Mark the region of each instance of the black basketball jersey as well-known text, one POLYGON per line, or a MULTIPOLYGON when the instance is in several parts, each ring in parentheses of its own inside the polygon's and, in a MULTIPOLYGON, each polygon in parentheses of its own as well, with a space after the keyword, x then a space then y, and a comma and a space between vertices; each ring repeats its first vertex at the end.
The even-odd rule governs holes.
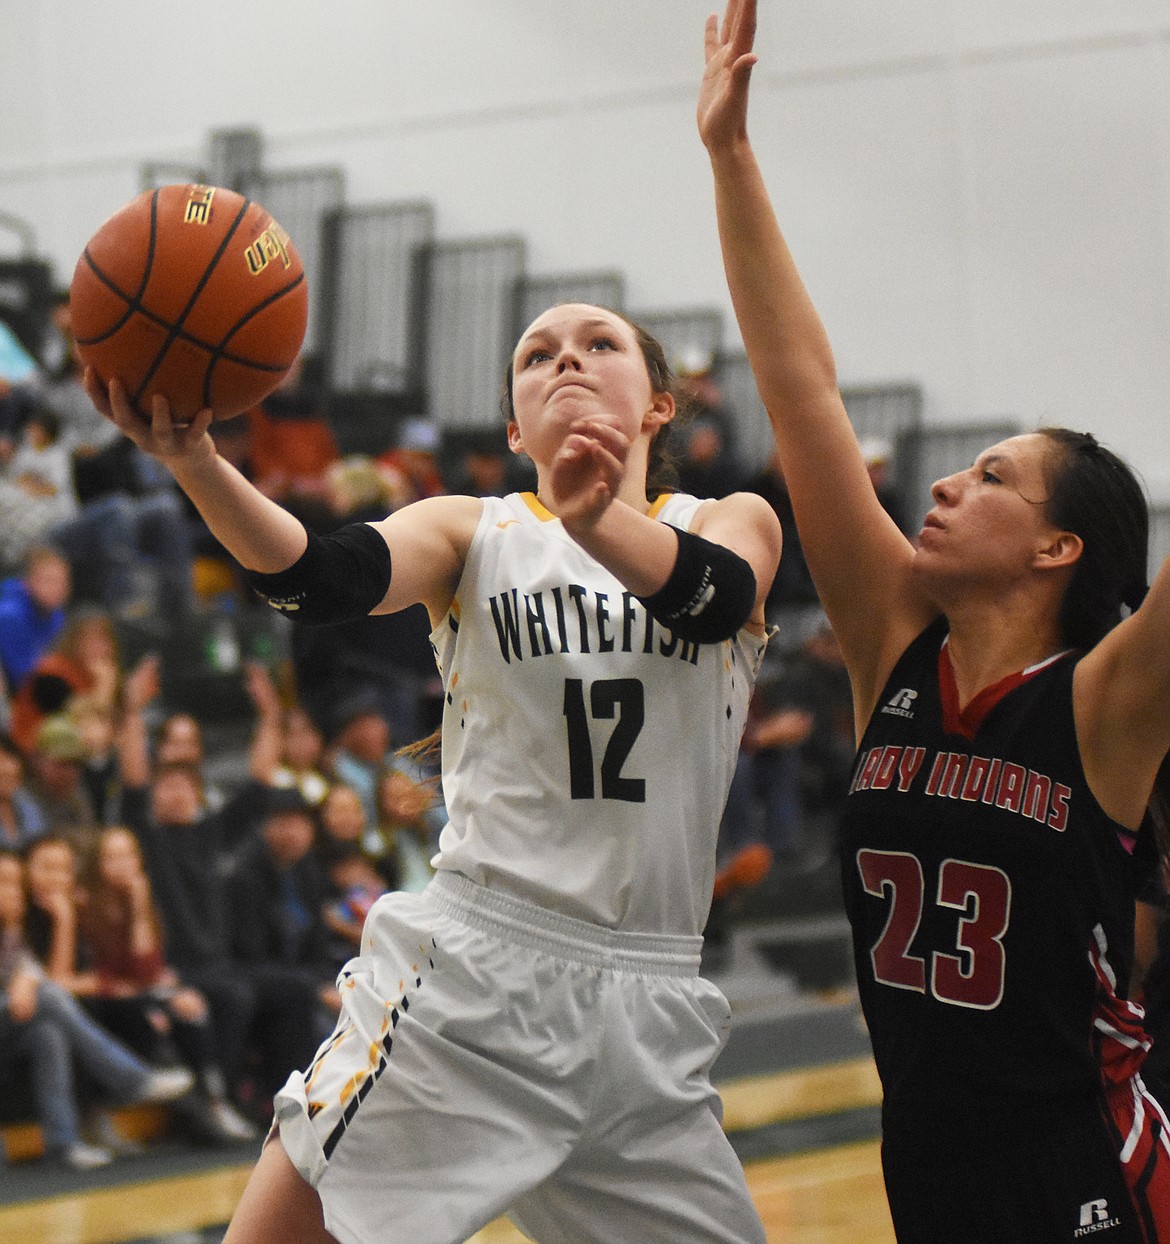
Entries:
POLYGON ((986 689, 960 714, 943 619, 918 636, 898 662, 867 727, 856 762, 842 827, 842 871, 861 997, 884 1089, 886 1125, 939 1136, 1034 1105, 1084 1099, 1134 1074, 1147 1047, 1139 1009, 1124 1000, 1132 958, 1137 869, 1133 856, 1135 835, 1105 815, 1086 785, 1075 735, 1071 687, 1078 654, 1063 653, 986 689))

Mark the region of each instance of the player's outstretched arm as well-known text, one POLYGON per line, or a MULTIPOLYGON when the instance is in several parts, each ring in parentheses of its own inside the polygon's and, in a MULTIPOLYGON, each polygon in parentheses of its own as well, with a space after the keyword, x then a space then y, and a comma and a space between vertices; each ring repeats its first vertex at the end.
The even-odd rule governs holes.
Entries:
POLYGON ((1161 566, 1141 606, 1106 635, 1078 665, 1074 687, 1078 738, 1089 784, 1100 804, 1113 818, 1134 828, 1140 821, 1156 776, 1170 746, 1170 557, 1161 566))
POLYGON ((730 292, 747 353, 772 426, 810 569, 845 653, 859 699, 876 695, 895 657, 932 614, 907 581, 913 548, 878 503, 838 389, 835 362, 829 340, 782 234, 747 131, 748 85, 755 62, 756 0, 729 0, 722 24, 709 17, 705 40, 706 66, 697 108, 698 131, 711 159, 720 240, 730 292))
POLYGON ((286 569, 302 555, 306 547, 306 530, 292 515, 257 490, 240 472, 219 456, 209 432, 213 412, 202 410, 189 424, 174 421, 165 397, 153 397, 149 424, 136 414, 118 380, 111 381, 107 390, 92 369, 86 369, 85 388, 93 404, 135 444, 166 466, 200 513, 217 539, 246 569, 268 573, 286 569))
POLYGON ((409 506, 377 524, 356 524, 324 539, 311 535, 299 520, 263 494, 217 452, 209 431, 213 413, 203 410, 188 424, 173 421, 165 397, 152 398, 152 419, 148 425, 135 413, 117 380, 106 391, 91 369, 86 376, 86 390, 98 409, 141 448, 164 464, 202 515, 212 533, 247 572, 253 587, 294 620, 323 623, 372 612, 391 612, 422 601, 436 618, 447 609, 483 505, 476 497, 437 497, 409 506))

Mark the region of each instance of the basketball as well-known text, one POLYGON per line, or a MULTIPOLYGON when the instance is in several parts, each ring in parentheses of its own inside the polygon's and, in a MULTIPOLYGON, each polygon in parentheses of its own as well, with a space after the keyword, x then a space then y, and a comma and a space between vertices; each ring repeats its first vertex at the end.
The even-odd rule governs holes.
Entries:
POLYGON ((177 421, 187 421, 209 406, 218 420, 238 415, 264 398, 290 370, 301 348, 307 324, 308 294, 302 263, 288 235, 260 205, 227 188, 178 183, 142 193, 105 222, 90 239, 76 265, 70 288, 70 324, 78 355, 106 383, 117 378, 137 412, 149 419, 152 394, 164 394, 177 421))

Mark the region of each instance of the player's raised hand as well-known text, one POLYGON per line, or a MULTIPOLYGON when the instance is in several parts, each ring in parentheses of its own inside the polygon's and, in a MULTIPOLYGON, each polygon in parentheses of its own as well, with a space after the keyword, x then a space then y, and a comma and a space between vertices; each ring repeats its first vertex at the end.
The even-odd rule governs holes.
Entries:
POLYGON ((142 450, 164 462, 209 450, 214 454, 214 445, 207 433, 213 418, 211 409, 203 409, 188 423, 175 422, 166 398, 155 394, 151 400, 151 419, 147 422, 134 410, 120 382, 115 378, 106 386, 92 367, 86 367, 83 387, 97 409, 142 450))
POLYGON ((756 26, 756 0, 728 0, 721 26, 716 15, 708 16, 705 32, 706 67, 701 85, 697 110, 698 127, 703 144, 711 151, 746 135, 748 94, 751 72, 757 60, 753 48, 756 26))
POLYGON ((574 424, 554 458, 545 485, 551 505, 568 529, 592 526, 602 515, 617 494, 624 474, 630 443, 625 435, 610 424, 598 419, 584 419, 574 424))

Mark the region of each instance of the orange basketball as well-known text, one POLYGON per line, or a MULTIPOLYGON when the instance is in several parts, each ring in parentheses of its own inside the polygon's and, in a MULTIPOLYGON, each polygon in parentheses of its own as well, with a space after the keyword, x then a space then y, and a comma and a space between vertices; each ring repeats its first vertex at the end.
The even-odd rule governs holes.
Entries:
POLYGON ((143 193, 106 221, 90 240, 76 266, 70 289, 70 324, 80 358, 106 382, 117 377, 139 413, 149 418, 151 395, 165 394, 177 420, 184 421, 208 406, 219 420, 238 415, 268 394, 290 370, 300 350, 307 325, 308 295, 302 264, 287 234, 260 205, 228 189, 198 185, 170 185, 143 193))

